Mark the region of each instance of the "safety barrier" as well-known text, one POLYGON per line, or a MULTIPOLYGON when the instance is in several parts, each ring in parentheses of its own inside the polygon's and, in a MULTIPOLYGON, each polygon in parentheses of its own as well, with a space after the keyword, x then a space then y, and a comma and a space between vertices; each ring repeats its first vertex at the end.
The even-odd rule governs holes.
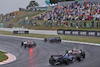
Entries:
POLYGON ((13 34, 29 34, 29 31, 24 31, 21 30, 17 31, 13 31, 13 34))
POLYGON ((93 36, 100 37, 100 31, 92 31, 80 30, 70 30, 58 29, 57 32, 57 34, 67 35, 71 35, 84 36, 93 36))

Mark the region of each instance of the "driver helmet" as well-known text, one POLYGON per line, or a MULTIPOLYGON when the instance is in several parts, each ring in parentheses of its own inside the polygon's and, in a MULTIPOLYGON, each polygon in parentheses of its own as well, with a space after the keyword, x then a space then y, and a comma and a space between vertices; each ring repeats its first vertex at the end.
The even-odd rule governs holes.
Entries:
POLYGON ((65 54, 69 53, 68 52, 68 50, 64 51, 65 54))
POLYGON ((82 49, 79 50, 82 51, 82 49))
POLYGON ((76 50, 75 46, 73 50, 76 50))

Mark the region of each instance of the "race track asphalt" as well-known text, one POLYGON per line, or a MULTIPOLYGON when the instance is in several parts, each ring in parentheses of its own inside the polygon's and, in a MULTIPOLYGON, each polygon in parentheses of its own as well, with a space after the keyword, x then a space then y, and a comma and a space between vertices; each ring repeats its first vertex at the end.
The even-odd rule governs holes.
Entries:
POLYGON ((52 43, 52 44, 48 42, 47 43, 43 43, 45 42, 41 40, 34 40, 37 44, 37 46, 31 49, 27 48, 28 49, 24 49, 24 47, 21 47, 21 42, 24 41, 29 40, 34 41, 31 39, 19 38, 4 36, 0 36, 0 49, 7 51, 10 53, 11 53, 16 56, 17 59, 15 61, 8 64, 2 65, 0 67, 100 67, 100 47, 96 46, 92 46, 81 44, 63 43, 65 42, 57 43, 52 43), (62 54, 64 50, 69 49, 73 49, 73 47, 80 48, 78 49, 83 49, 86 53, 86 59, 84 59, 84 60, 80 62, 76 61, 75 62, 68 65, 61 65, 53 66, 49 64, 49 59, 51 55, 55 55, 58 54, 56 55, 62 54))

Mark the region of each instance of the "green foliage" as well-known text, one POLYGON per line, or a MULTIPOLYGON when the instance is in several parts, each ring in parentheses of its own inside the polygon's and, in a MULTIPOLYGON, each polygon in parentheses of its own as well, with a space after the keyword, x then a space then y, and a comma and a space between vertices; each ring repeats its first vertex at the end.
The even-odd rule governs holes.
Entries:
POLYGON ((0 51, 0 62, 1 62, 5 60, 9 58, 4 54, 7 52, 4 52, 0 51))
POLYGON ((35 7, 40 5, 35 1, 33 0, 34 1, 30 1, 29 5, 25 8, 29 9, 27 8, 31 7, 35 7))
POLYGON ((4 61, 5 60, 9 58, 5 55, 1 55, 0 58, 0 62, 4 61))

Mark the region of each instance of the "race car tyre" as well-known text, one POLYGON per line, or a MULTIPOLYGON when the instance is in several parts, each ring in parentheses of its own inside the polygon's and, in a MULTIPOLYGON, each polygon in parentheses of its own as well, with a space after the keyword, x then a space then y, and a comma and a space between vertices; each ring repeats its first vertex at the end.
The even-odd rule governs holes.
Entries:
POLYGON ((61 39, 59 39, 59 42, 61 42, 61 39))
POLYGON ((77 61, 78 59, 79 63, 81 61, 81 57, 79 53, 76 58, 77 61))
POLYGON ((74 58, 72 57, 71 57, 70 60, 72 63, 74 58))
POLYGON ((68 58, 64 58, 64 61, 67 66, 69 63, 69 62, 68 58))
POLYGON ((49 59, 49 63, 52 65, 54 65, 56 61, 53 57, 49 59))
POLYGON ((25 50, 27 46, 24 46, 25 50))
POLYGON ((34 43, 33 46, 36 46, 36 43, 34 43))
POLYGON ((60 39, 56 39, 55 42, 58 43, 62 41, 60 39))
POLYGON ((53 43, 53 40, 50 40, 51 43, 53 43))
POLYGON ((54 42, 58 43, 58 40, 56 39, 55 38, 54 42))
POLYGON ((44 42, 47 42, 47 38, 44 38, 44 42))
POLYGON ((21 44, 21 48, 23 45, 23 41, 21 44))
POLYGON ((85 58, 85 52, 83 50, 81 54, 82 58, 85 58))
POLYGON ((56 39, 55 38, 54 42, 58 43, 58 40, 56 39))

